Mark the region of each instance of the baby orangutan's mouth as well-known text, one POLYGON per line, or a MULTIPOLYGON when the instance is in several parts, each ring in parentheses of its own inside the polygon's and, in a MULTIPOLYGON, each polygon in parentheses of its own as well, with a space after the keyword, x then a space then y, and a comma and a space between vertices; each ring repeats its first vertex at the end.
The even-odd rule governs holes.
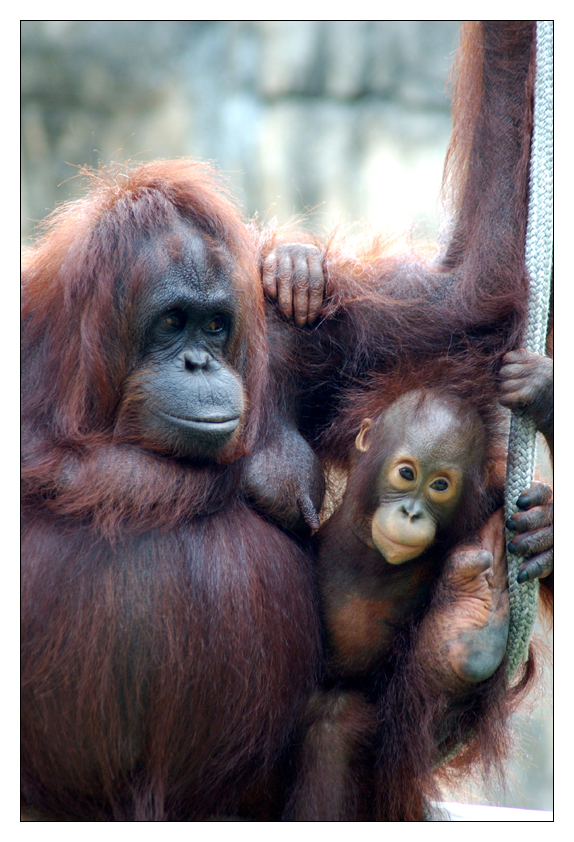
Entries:
POLYGON ((375 546, 388 563, 393 564, 400 564, 418 557, 426 548, 428 544, 408 544, 400 543, 390 538, 384 533, 374 518, 372 525, 372 536, 375 546))

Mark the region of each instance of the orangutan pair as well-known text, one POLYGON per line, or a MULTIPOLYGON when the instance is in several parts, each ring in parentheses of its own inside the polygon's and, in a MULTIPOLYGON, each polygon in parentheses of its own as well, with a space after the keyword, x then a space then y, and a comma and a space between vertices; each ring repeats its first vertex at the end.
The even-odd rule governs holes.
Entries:
MULTIPOLYGON (((23 300, 22 778, 24 807, 55 818, 91 821, 201 821, 214 814, 264 820, 422 820, 441 760, 465 743, 469 763, 479 749, 495 754, 514 697, 499 666, 500 634, 477 646, 484 629, 504 623, 503 555, 496 517, 500 491, 494 389, 465 406, 478 381, 492 384, 506 354, 520 345, 527 285, 523 253, 531 106, 533 21, 477 23, 463 45, 465 76, 479 81, 480 97, 458 101, 452 150, 453 228, 445 254, 430 264, 416 254, 392 256, 376 243, 361 254, 330 247, 321 262, 313 248, 255 238, 208 169, 182 161, 146 165, 115 176, 95 176, 89 196, 55 214, 24 263, 23 300), (346 502, 321 533, 318 555, 307 530, 318 525, 326 465, 350 468, 346 502), (275 277, 285 309, 295 280, 295 325, 263 301, 261 267, 267 289, 275 277), (417 522, 424 490, 427 531, 395 534, 388 524, 389 511, 417 522), (388 541, 415 549, 392 561, 388 541), (393 402, 386 402, 401 371, 407 378, 393 402), (490 664, 475 664, 475 650, 487 651, 490 664), (322 616, 331 660, 324 666, 322 616), (335 745, 323 748, 325 729, 335 735, 335 745), (332 600, 328 583, 343 583, 332 600), (482 545, 468 545, 479 528, 482 545), (473 622, 467 604, 480 608, 473 622)), ((534 488, 524 515, 514 516, 520 540, 530 541, 535 575, 547 572, 549 542, 532 536, 548 519, 548 500, 534 488)))

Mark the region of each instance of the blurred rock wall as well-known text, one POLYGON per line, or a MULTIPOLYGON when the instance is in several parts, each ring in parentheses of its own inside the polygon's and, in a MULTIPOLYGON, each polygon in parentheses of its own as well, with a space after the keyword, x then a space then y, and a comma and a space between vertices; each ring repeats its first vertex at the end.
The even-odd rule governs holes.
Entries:
POLYGON ((414 218, 422 235, 434 229, 443 158, 450 130, 449 107, 445 79, 458 36, 459 21, 22 21, 22 149, 23 177, 22 228, 25 235, 55 204, 77 194, 82 187, 74 166, 102 162, 193 156, 213 160, 230 178, 248 214, 277 215, 283 222, 305 209, 314 209, 309 223, 326 227, 364 218, 376 225, 400 230, 414 218))

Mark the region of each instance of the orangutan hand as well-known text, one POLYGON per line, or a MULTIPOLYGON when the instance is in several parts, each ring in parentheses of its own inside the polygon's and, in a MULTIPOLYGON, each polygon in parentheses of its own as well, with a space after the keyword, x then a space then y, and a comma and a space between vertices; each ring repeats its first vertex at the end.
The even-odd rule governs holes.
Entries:
POLYGON ((277 246, 264 260, 262 274, 264 291, 269 298, 277 300, 281 313, 300 327, 313 324, 316 320, 323 302, 325 290, 325 282, 323 270, 323 254, 315 245, 290 243, 277 246))

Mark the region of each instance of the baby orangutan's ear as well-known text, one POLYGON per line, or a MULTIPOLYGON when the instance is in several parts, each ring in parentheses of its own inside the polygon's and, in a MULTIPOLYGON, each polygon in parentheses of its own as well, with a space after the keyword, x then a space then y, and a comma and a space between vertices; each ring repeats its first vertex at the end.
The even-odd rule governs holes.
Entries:
POLYGON ((373 420, 369 418, 366 418, 362 421, 360 430, 356 438, 355 443, 356 447, 360 452, 365 453, 369 450, 371 442, 370 440, 370 436, 373 424, 373 420))
POLYGON ((491 482, 492 476, 496 469, 496 461, 492 460, 487 460, 483 468, 481 487, 482 492, 486 490, 491 482))

